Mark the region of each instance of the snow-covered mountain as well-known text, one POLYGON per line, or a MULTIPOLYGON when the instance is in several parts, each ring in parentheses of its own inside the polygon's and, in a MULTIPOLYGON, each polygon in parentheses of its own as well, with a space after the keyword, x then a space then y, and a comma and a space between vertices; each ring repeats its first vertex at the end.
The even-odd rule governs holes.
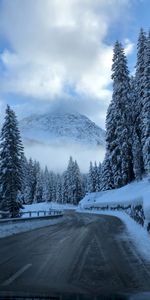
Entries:
POLYGON ((76 113, 48 113, 46 114, 37 115, 35 114, 27 117, 20 121, 20 127, 23 138, 26 144, 30 145, 37 144, 57 145, 64 144, 68 144, 72 143, 75 144, 99 146, 105 147, 105 131, 98 126, 88 118, 86 116, 76 113))

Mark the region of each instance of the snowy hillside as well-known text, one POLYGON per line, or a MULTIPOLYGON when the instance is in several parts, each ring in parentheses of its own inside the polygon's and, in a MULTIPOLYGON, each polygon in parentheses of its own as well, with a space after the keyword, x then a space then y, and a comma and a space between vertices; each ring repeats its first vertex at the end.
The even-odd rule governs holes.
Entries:
POLYGON ((147 178, 146 178, 139 182, 134 182, 125 186, 124 187, 112 190, 99 192, 95 193, 90 193, 85 196, 80 202, 80 206, 83 208, 98 207, 102 207, 110 204, 112 208, 112 206, 120 205, 125 206, 132 204, 130 205, 137 205, 142 204, 144 211, 145 217, 147 221, 150 221, 150 184, 147 178))
POLYGON ((104 149, 105 141, 105 131, 99 127, 93 122, 85 116, 77 113, 72 114, 66 113, 57 113, 53 114, 47 113, 48 114, 36 115, 32 115, 27 117, 20 121, 20 128, 24 139, 26 143, 31 145, 35 143, 42 144, 64 144, 72 142, 76 144, 92 145, 94 146, 101 145, 104 149))

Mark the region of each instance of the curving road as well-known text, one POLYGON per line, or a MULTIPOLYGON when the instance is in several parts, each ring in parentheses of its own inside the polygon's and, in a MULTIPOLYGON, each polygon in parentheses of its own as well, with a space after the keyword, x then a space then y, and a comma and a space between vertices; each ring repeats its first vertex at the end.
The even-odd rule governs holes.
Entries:
POLYGON ((99 216, 87 214, 81 214, 69 211, 63 218, 62 223, 54 225, 9 237, 0 239, 0 291, 12 291, 17 294, 28 293, 45 294, 49 295, 57 293, 83 293, 96 295, 106 293, 128 293, 150 291, 150 264, 142 259, 130 240, 127 234, 124 224, 118 218, 104 215, 99 216))

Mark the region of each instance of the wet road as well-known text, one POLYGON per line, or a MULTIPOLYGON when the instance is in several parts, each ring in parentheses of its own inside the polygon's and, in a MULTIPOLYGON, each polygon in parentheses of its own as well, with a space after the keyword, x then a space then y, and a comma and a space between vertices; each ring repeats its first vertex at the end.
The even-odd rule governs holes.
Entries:
POLYGON ((99 216, 87 214, 81 214, 73 212, 69 212, 65 214, 62 223, 54 225, 9 237, 0 239, 0 291, 12 291, 16 293, 42 293, 46 294, 59 293, 84 293, 97 295, 104 293, 130 293, 150 290, 150 264, 140 257, 129 238, 124 225, 118 218, 104 215, 99 216))

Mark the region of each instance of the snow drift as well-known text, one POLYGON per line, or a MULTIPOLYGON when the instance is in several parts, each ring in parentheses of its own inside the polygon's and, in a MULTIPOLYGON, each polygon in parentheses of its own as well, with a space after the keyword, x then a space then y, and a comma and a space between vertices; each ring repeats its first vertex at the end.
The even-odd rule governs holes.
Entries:
POLYGON ((142 181, 138 182, 133 182, 121 188, 116 189, 112 190, 93 193, 88 193, 80 202, 80 207, 85 209, 96 208, 111 208, 119 206, 126 208, 130 206, 133 207, 139 206, 141 205, 143 209, 145 218, 144 225, 147 226, 147 225, 150 221, 150 183, 146 177, 142 181))

